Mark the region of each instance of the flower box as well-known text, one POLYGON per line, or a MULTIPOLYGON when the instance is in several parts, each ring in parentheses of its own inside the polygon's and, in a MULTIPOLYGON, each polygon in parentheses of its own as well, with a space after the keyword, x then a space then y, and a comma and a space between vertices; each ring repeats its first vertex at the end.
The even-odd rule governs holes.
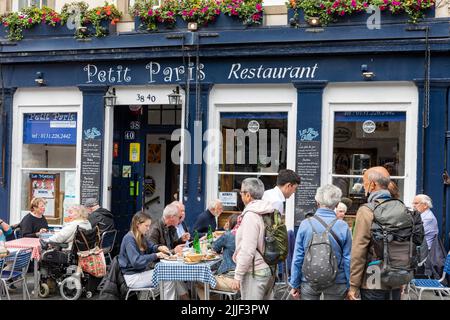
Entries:
MULTIPOLYGON (((112 24, 110 20, 102 20, 100 24, 100 26, 106 30, 106 35, 112 35, 116 33, 117 29, 117 25, 113 24, 112 24)), ((86 25, 89 34, 95 35, 96 32, 95 27, 92 23, 90 23, 86 25)))
POLYGON ((24 38, 37 37, 43 37, 47 36, 48 37, 74 36, 76 28, 70 29, 68 25, 62 25, 58 23, 54 26, 49 25, 41 23, 34 26, 28 29, 23 29, 23 34, 24 38))
POLYGON ((243 24, 243 21, 236 17, 233 17, 222 13, 216 17, 215 21, 209 24, 207 28, 216 29, 245 29, 247 26, 243 24))
POLYGON ((290 26, 294 27, 300 25, 304 25, 306 22, 304 17, 304 13, 303 11, 299 9, 297 10, 290 8, 288 8, 287 15, 287 25, 290 26), (295 16, 296 14, 296 10, 297 12, 297 16, 295 16))

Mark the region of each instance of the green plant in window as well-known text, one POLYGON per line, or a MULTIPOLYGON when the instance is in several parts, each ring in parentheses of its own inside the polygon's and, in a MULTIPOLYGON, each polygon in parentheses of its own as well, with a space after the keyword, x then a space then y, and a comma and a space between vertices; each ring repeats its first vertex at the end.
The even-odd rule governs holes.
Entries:
POLYGON ((17 41, 23 39, 23 30, 32 28, 36 25, 41 24, 46 24, 52 26, 54 26, 61 21, 60 15, 50 8, 46 7, 38 8, 33 6, 31 7, 27 7, 23 9, 19 12, 12 12, 7 14, 2 17, 1 21, 4 27, 8 28, 8 39, 13 41, 17 41))
POLYGON ((158 29, 157 23, 160 22, 160 10, 157 9, 159 4, 157 0, 136 0, 136 1, 132 8, 132 12, 134 12, 134 16, 139 17, 141 23, 139 27, 150 31, 154 31, 158 29))
POLYGON ((110 23, 114 25, 120 20, 121 14, 116 7, 112 4, 105 2, 103 6, 101 6, 91 9, 86 12, 86 16, 83 22, 86 26, 86 24, 90 23, 94 26, 95 30, 95 37, 101 37, 108 35, 108 29, 102 25, 102 22, 110 23))
POLYGON ((222 5, 222 11, 226 14, 233 17, 237 17, 242 20, 244 25, 260 24, 262 23, 263 15, 263 9, 262 0, 223 0, 222 5))

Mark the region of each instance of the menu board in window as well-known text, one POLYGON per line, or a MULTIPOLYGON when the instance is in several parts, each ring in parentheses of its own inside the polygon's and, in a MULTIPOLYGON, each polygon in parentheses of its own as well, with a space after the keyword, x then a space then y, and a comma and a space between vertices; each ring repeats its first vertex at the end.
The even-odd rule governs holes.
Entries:
POLYGON ((59 218, 59 214, 60 182, 60 173, 53 173, 33 172, 29 174, 30 180, 30 196, 29 203, 34 198, 44 198, 46 201, 46 208, 44 214, 46 217, 53 218, 59 218))

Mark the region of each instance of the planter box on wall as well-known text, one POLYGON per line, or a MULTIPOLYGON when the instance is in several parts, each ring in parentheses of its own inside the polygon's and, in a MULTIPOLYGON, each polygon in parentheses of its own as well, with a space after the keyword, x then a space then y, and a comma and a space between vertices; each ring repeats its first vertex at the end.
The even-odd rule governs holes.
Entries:
MULTIPOLYGON (((111 21, 107 20, 102 20, 100 24, 101 26, 102 27, 106 29, 107 36, 108 35, 112 35, 116 33, 117 29, 117 25, 115 25, 111 24, 111 21)), ((88 24, 87 26, 89 34, 94 35, 95 35, 95 28, 92 24, 88 24)))
POLYGON ((55 37, 68 36, 66 37, 74 36, 76 29, 71 29, 66 25, 62 25, 58 23, 55 27, 45 24, 41 23, 32 27, 29 29, 24 29, 23 34, 24 38, 37 37, 55 37))
POLYGON ((246 27, 240 19, 236 17, 232 17, 222 13, 216 17, 216 20, 208 25, 208 28, 215 29, 245 29, 246 27))
POLYGON ((288 26, 292 26, 305 25, 306 23, 304 16, 304 12, 301 10, 295 10, 290 8, 288 8, 287 17, 287 24, 288 26), (297 17, 295 17, 295 15, 296 11, 297 11, 297 17))

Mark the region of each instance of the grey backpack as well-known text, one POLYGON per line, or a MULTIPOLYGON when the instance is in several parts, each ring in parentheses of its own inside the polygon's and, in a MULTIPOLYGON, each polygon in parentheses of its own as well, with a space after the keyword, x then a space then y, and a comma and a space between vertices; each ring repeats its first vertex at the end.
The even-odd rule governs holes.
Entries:
POLYGON ((322 290, 334 285, 338 270, 338 265, 337 258, 334 252, 330 239, 330 234, 333 236, 341 248, 339 240, 331 229, 338 219, 333 220, 329 226, 323 220, 316 216, 312 217, 307 219, 310 224, 313 231, 313 235, 307 247, 302 268, 303 275, 313 289, 322 290), (316 219, 327 229, 319 234, 312 224, 311 219, 316 219))

